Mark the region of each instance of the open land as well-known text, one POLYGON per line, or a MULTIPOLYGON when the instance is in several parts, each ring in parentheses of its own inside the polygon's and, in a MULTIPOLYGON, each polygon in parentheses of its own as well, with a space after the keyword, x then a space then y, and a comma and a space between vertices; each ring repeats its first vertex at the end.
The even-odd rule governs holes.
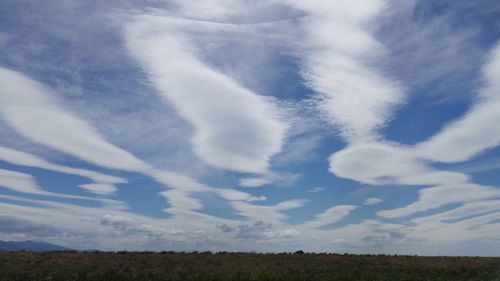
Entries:
POLYGON ((428 257, 406 256, 317 254, 294 253, 268 254, 244 253, 214 253, 138 252, 90 252, 86 253, 68 252, 35 253, 31 252, 0 252, 0 281, 8 281, 49 280, 53 281, 66 280, 104 280, 108 281, 129 280, 201 280, 205 281, 216 280, 355 280, 385 280, 434 280, 500 280, 500 258, 476 257, 428 257))

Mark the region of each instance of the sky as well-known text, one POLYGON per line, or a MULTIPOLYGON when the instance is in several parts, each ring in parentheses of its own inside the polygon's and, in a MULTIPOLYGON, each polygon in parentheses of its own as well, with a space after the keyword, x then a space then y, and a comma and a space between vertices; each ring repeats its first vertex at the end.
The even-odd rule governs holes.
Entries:
POLYGON ((5 0, 0 2, 0 240, 32 240, 48 242, 77 249, 278 252, 302 250, 309 252, 440 255, 498 255, 500 251, 500 9, 499 1, 401 0, 306 1, 296 0, 177 0, 43 1, 5 0))

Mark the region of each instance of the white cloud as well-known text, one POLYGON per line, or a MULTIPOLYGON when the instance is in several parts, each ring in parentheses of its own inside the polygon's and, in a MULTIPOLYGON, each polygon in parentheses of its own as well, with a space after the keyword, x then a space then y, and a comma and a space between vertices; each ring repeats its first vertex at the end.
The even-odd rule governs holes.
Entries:
POLYGON ((381 204, 385 201, 381 198, 368 198, 364 201, 363 205, 370 206, 381 204))
MULTIPOLYGON (((55 149, 75 156, 94 164, 110 168, 139 172, 149 176, 173 189, 159 193, 168 199, 172 206, 166 210, 174 213, 201 209, 201 202, 197 199, 191 197, 194 192, 213 192, 230 201, 245 201, 251 198, 252 194, 230 189, 216 188, 202 184, 182 174, 158 170, 126 151, 104 140, 91 125, 60 107, 45 86, 24 76, 20 73, 0 68, 0 79, 7 85, 1 89, 0 102, 0 113, 7 120, 8 124, 22 135, 31 140, 51 147, 55 149)), ((105 181, 82 185, 81 187, 96 193, 109 193, 115 190, 107 181, 111 179, 106 177, 105 181)), ((47 167, 47 163, 26 154, 20 155, 8 150, 9 156, 21 156, 16 162, 47 167)), ((48 165, 52 169, 74 172, 76 171, 71 169, 48 165)), ((75 172, 81 174, 81 170, 75 172)), ((83 173, 88 175, 88 171, 83 173)))
POLYGON ((286 238, 290 238, 299 236, 302 233, 294 229, 284 229, 282 230, 278 230, 271 234, 271 237, 281 239, 286 238))
POLYGON ((392 184, 415 185, 428 185, 441 184, 462 183, 468 181, 468 176, 464 174, 455 172, 439 171, 428 166, 425 162, 420 159, 412 147, 404 146, 391 143, 375 142, 370 143, 358 143, 351 145, 344 149, 333 154, 330 158, 330 171, 340 177, 352 179, 364 183, 375 185, 392 184))
MULTIPOLYGON (((104 174, 89 170, 64 166, 51 163, 37 156, 24 152, 0 146, 0 160, 2 160, 17 165, 32 167, 64 173, 88 178, 92 180, 97 184, 103 187, 106 186, 107 193, 111 193, 117 190, 112 184, 123 183, 127 182, 125 179, 104 174)), ((100 188, 101 193, 104 189, 100 188)), ((91 188, 90 191, 96 190, 91 188)))
MULTIPOLYGON (((271 224, 252 219, 253 222, 248 224, 233 220, 224 219, 206 215, 193 213, 167 219, 163 218, 153 218, 119 210, 115 210, 78 206, 65 203, 27 200, 31 203, 38 203, 31 206, 24 206, 0 202, 0 206, 4 215, 11 216, 49 226, 61 235, 62 230, 57 226, 64 225, 69 231, 80 234, 78 238, 72 237, 67 230, 67 235, 60 237, 60 241, 64 241, 73 247, 90 248, 96 248, 106 250, 129 249, 141 250, 148 249, 156 250, 160 249, 173 250, 228 250, 237 251, 254 249, 255 245, 242 245, 242 241, 246 239, 257 239, 263 241, 281 239, 289 239, 297 237, 300 232, 281 223, 271 224), (232 231, 241 224, 241 229, 235 237, 220 235, 220 230, 232 231), (213 226, 228 226, 219 228, 213 226)), ((288 202, 276 208, 282 209, 297 206, 299 202, 288 202)), ((23 232, 27 239, 39 238, 35 233, 23 232)), ((263 251, 269 250, 273 244, 258 245, 256 246, 263 251)), ((0 233, 0 238, 5 236, 0 233)), ((44 241, 48 237, 43 237, 44 241)))
MULTIPOLYGON (((81 196, 65 194, 61 193, 51 192, 45 190, 37 184, 36 180, 32 176, 28 174, 4 169, 0 169, 0 186, 17 192, 22 193, 38 195, 56 198, 75 199, 95 201, 98 202, 103 203, 104 206, 123 209, 126 208, 126 205, 119 201, 113 200, 96 198, 81 196)), ((13 200, 20 201, 15 199, 13 200)))
POLYGON ((491 158, 484 160, 480 160, 470 163, 463 164, 455 166, 452 169, 459 172, 471 174, 497 170, 500 170, 500 157, 493 157, 495 158, 491 158))
MULTIPOLYGON (((282 167, 296 166, 305 162, 309 162, 320 155, 316 150, 322 142, 323 137, 313 130, 315 126, 320 126, 320 120, 308 120, 309 122, 313 122, 317 124, 301 124, 295 120, 295 124, 292 124, 290 131, 295 130, 300 132, 300 135, 295 134, 287 138, 287 141, 282 151, 272 159, 272 165, 282 167), (300 128, 300 126, 313 127, 304 129, 300 128), (300 130, 307 130, 304 132, 300 130)), ((298 119, 303 118, 302 115, 306 113, 296 110, 289 114, 295 114, 292 118, 298 119)))
POLYGON ((206 163, 218 168, 243 172, 262 173, 268 171, 270 158, 281 150, 287 125, 281 121, 277 108, 270 99, 256 94, 245 88, 229 77, 215 70, 200 60, 200 55, 186 34, 182 34, 172 26, 171 20, 167 17, 148 15, 132 17, 125 31, 127 44, 132 56, 139 61, 162 96, 178 111, 179 115, 189 121, 196 131, 191 140, 195 154, 206 163))
POLYGON ((107 194, 105 195, 114 194, 117 190, 117 189, 114 185, 101 183, 92 183, 88 184, 78 185, 82 188, 94 193, 99 194, 107 194))
POLYGON ((491 128, 495 128, 500 120, 500 45, 497 45, 491 52, 489 59, 483 69, 483 76, 486 84, 479 90, 479 94, 475 103, 469 111, 461 118, 447 125, 442 131, 438 133, 430 139, 417 145, 416 149, 421 157, 434 161, 450 163, 468 160, 486 150, 500 144, 500 131, 491 128))
POLYGON ((266 219, 266 221, 270 221, 271 223, 280 224, 288 217, 283 211, 298 208, 303 206, 307 201, 302 199, 296 199, 292 200, 288 200, 274 205, 267 206, 261 205, 256 205, 250 204, 245 202, 237 201, 230 202, 231 206, 237 210, 237 213, 248 218, 256 220, 266 219))
POLYGON ((337 251, 344 250, 344 251, 365 253, 370 252, 380 253, 381 249, 384 249, 383 252, 389 251, 392 249, 400 249, 408 247, 407 243, 413 239, 411 235, 411 229, 404 225, 398 224, 384 223, 374 220, 364 220, 360 222, 348 224, 334 229, 322 229, 308 230, 309 233, 313 233, 316 243, 315 251, 324 251, 330 249, 337 251), (404 247, 398 247, 402 242, 406 243, 404 247))
POLYGON ((351 205, 340 205, 329 208, 322 213, 316 215, 314 220, 307 222, 302 225, 307 228, 315 228, 332 224, 339 221, 348 216, 351 212, 357 208, 357 206, 351 205))
POLYGON ((36 185, 36 183, 30 175, 23 173, 11 171, 10 170, 0 169, 0 186, 8 188, 18 192, 36 194, 47 194, 49 193, 44 191, 36 185))
POLYGON ((237 239, 244 240, 256 240, 279 239, 284 239, 296 237, 302 233, 294 229, 288 228, 279 228, 270 223, 266 223, 261 220, 256 221, 248 224, 244 223, 239 224, 235 226, 224 224, 216 226, 221 232, 226 233, 233 234, 237 239))
POLYGON ((329 117, 333 125, 339 128, 342 135, 348 141, 370 138, 375 134, 375 130, 382 126, 390 119, 392 111, 396 105, 402 103, 404 97, 400 86, 394 81, 385 77, 374 68, 370 66, 371 62, 380 57, 384 49, 373 36, 366 24, 373 20, 383 9, 386 1, 327 2, 323 1, 292 1, 293 5, 306 12, 311 16, 301 21, 304 32, 302 51, 303 60, 302 73, 308 84, 318 95, 319 106, 329 117))
POLYGON ((211 238, 195 233, 198 228, 208 229, 215 224, 227 223, 227 220, 210 221, 206 220, 184 221, 157 219, 118 210, 112 210, 108 208, 97 208, 78 206, 65 203, 31 200, 32 206, 23 206, 0 202, 0 207, 5 215, 12 216, 49 227, 57 232, 53 237, 39 236, 35 233, 23 232, 28 239, 45 240, 53 238, 60 243, 67 243, 73 247, 84 249, 93 248, 107 250, 130 249, 156 249, 160 247, 164 249, 189 249, 189 243, 208 242, 211 238))
POLYGON ((376 214, 384 217, 391 218, 407 216, 418 212, 434 209, 453 203, 461 203, 492 198, 500 195, 500 191, 492 187, 469 183, 469 175, 457 172, 441 171, 433 168, 426 162, 420 159, 412 147, 404 147, 393 144, 380 142, 374 143, 352 145, 332 155, 330 170, 338 176, 373 185, 395 184, 402 185, 433 185, 433 187, 423 189, 419 191, 419 198, 413 203, 397 209, 380 211, 376 214))
POLYGON ((259 187, 272 183, 273 181, 272 179, 264 178, 244 178, 239 180, 239 185, 245 187, 259 187))
POLYGON ((249 202, 259 201, 263 201, 267 200, 267 197, 262 195, 260 196, 253 196, 245 201, 249 202))
POLYGON ((222 188, 218 188, 203 184, 187 176, 177 173, 169 172, 158 170, 153 170, 151 173, 152 177, 157 181, 164 184, 170 188, 169 190, 160 192, 160 195, 165 197, 171 206, 164 211, 174 214, 179 214, 201 209, 202 208, 202 204, 200 200, 192 197, 193 194, 198 193, 209 192, 214 193, 229 201, 247 201, 253 198, 251 194, 232 189, 222 188))
POLYGON ((456 162, 468 160, 487 149, 497 146, 500 142, 500 135, 497 130, 492 130, 500 120, 499 108, 500 104, 500 45, 492 50, 490 59, 483 68, 483 73, 485 84, 480 90, 477 99, 470 110, 462 118, 449 124, 440 132, 429 139, 414 146, 404 146, 388 142, 356 143, 350 145, 345 149, 333 154, 330 158, 330 171, 338 176, 373 185, 388 184, 413 185, 435 185, 431 187, 420 190, 418 200, 404 207, 377 212, 378 215, 388 218, 404 217, 415 213, 434 209, 454 203, 463 203, 496 198, 500 196, 498 188, 471 183, 468 174, 439 170, 430 166, 429 161, 442 162, 456 162))
POLYGON ((285 172, 282 173, 278 172, 270 172, 268 173, 262 174, 257 177, 251 177, 243 178, 239 180, 239 185, 243 187, 247 187, 252 188, 259 187, 272 184, 276 186, 289 186, 291 185, 301 178, 302 175, 297 173, 285 172))
POLYGON ((22 74, 5 68, 0 68, 0 82, 2 86, 0 90, 0 114, 7 123, 19 134, 33 141, 80 158, 94 164, 110 168, 137 171, 147 169, 146 165, 129 153, 105 141, 94 128, 74 115, 60 107, 44 85, 28 78, 22 74))
MULTIPOLYGON (((172 215, 167 219, 154 219, 120 211, 116 212, 48 201, 47 194, 30 175, 0 169, 0 182, 14 190, 42 195, 36 200, 0 195, 2 213, 55 227, 63 225, 80 233, 77 238, 72 231, 61 235, 62 241, 106 249, 157 249, 163 247, 174 249, 222 249, 229 244, 233 249, 268 250, 304 246, 319 250, 374 251, 407 249, 408 236, 412 235, 426 246, 436 243, 456 243, 474 238, 494 239, 500 231, 498 205, 498 188, 471 183, 468 174, 440 170, 432 166, 432 162, 453 163, 468 160, 497 145, 499 136, 495 130, 498 104, 497 65, 485 70, 486 84, 477 102, 465 116, 445 127, 441 133, 415 147, 382 141, 376 131, 389 121, 396 106, 405 100, 399 84, 374 67, 383 57, 385 49, 374 37, 374 19, 382 13, 385 1, 362 0, 349 2, 282 0, 244 4, 240 1, 181 1, 167 4, 175 10, 158 12, 157 16, 141 15, 129 22, 128 39, 137 45, 133 52, 163 96, 194 129, 190 145, 199 158, 216 168, 260 174, 241 176, 240 186, 263 186, 287 178, 268 171, 271 166, 288 167, 309 157, 320 141, 306 133, 303 138, 284 133, 287 126, 280 117, 281 109, 273 100, 254 94, 263 93, 251 86, 252 72, 232 73, 209 58, 217 47, 205 43, 205 36, 225 40, 229 29, 242 36, 234 40, 248 41, 241 31, 250 23, 273 13, 265 10, 276 3, 284 3, 302 11, 305 16, 282 24, 271 25, 258 31, 300 33, 297 42, 285 41, 279 45, 303 58, 301 70, 310 87, 315 91, 318 105, 349 145, 331 156, 330 171, 342 177, 373 185, 391 184, 433 186, 421 190, 417 201, 405 207, 379 212, 387 218, 402 217, 442 207, 459 207, 442 213, 414 219, 404 225, 365 221, 333 229, 318 229, 348 217, 356 206, 334 206, 317 215, 313 221, 294 226, 297 230, 286 225, 287 211, 304 205, 306 200, 292 200, 272 205, 262 205, 266 197, 230 189, 210 186, 179 173, 160 171, 105 139, 112 139, 125 148, 134 138, 119 143, 117 136, 106 132, 107 125, 100 126, 102 134, 77 114, 63 108, 49 89, 7 69, 0 73, 0 106, 0 115, 13 130, 35 143, 43 144, 99 166, 142 173, 169 187, 162 194, 170 205, 164 210, 172 215), (205 202, 195 195, 206 192, 217 194, 250 221, 267 218, 273 223, 241 223, 241 232, 231 239, 217 236, 214 226, 223 224, 237 228, 239 222, 201 213, 205 202), (295 238, 287 245, 275 242, 242 244, 240 240, 253 235, 261 240, 295 238), (267 15, 245 8, 257 6, 267 15), (144 28, 130 38, 133 28, 144 28), (251 14, 246 18, 237 18, 241 14, 251 14), (239 22, 232 25, 224 20, 239 22)), ((0 147, 0 159, 13 164, 39 168, 88 178, 95 182, 80 186, 96 193, 106 194, 115 190, 114 185, 126 180, 87 170, 54 164, 32 155, 0 147)), ((137 119, 133 126, 124 121, 123 135, 133 132, 147 120, 155 120, 156 114, 145 120, 140 112, 129 119, 137 119)), ((149 143, 153 147, 170 139, 160 129, 168 123, 162 123, 151 130, 163 136, 149 143)), ((367 198, 364 205, 381 204, 381 198, 367 198)), ((437 71, 432 70, 425 74, 432 78, 437 71)), ((261 73, 277 72, 270 67, 261 73)), ((179 139, 192 132, 189 127, 179 139)), ((75 38, 81 35, 76 32, 69 37, 75 38)), ((123 123, 120 117, 111 122, 123 123)), ((262 34, 266 38, 280 35, 262 34)), ((124 98, 123 103, 129 105, 131 101, 124 98)), ((311 192, 324 190, 317 186, 311 192)))
POLYGON ((412 225, 411 230, 416 238, 434 245, 454 244, 466 241, 482 239, 487 240, 495 238, 500 230, 500 224, 494 222, 500 219, 500 200, 484 200, 474 202, 466 203, 459 207, 446 211, 410 220, 412 225))
POLYGON ((246 201, 248 200, 253 197, 248 193, 239 191, 237 190, 222 188, 212 188, 214 192, 218 194, 223 198, 230 201, 246 201))
POLYGON ((425 188, 419 191, 419 197, 416 202, 400 208, 390 210, 386 210, 377 212, 377 215, 388 218, 404 217, 418 212, 430 210, 453 203, 460 203, 471 202, 496 198, 500 198, 500 189, 493 187, 469 183, 464 183, 462 184, 457 184, 437 186, 429 188, 425 188))
POLYGON ((500 200, 485 200, 481 201, 466 203, 459 207, 448 211, 435 214, 423 217, 420 217, 412 220, 412 222, 418 225, 425 226, 425 225, 429 226, 438 223, 451 223, 459 221, 468 218, 474 217, 496 211, 500 210, 500 200))
POLYGON ((129 217, 125 217, 120 215, 114 215, 106 214, 100 219, 100 224, 105 226, 109 226, 120 232, 121 234, 129 236, 137 236, 137 235, 141 236, 146 235, 148 240, 154 240, 171 238, 173 236, 182 235, 186 232, 180 229, 165 229, 160 227, 156 227, 152 225, 139 222, 129 217))
POLYGON ((242 3, 239 1, 203 0, 205 1, 182 0, 184 1, 176 1, 178 11, 175 11, 179 14, 185 17, 190 18, 194 17, 201 19, 219 19, 227 17, 233 14, 235 10, 240 8, 242 3))
MULTIPOLYGON (((385 58, 384 63, 392 74, 405 82, 408 88, 412 88, 411 93, 415 95, 416 99, 425 100, 427 104, 437 105, 451 101, 465 101, 477 83, 477 76, 472 75, 480 68, 485 51, 478 40, 481 32, 480 21, 471 21, 464 25, 457 25, 458 16, 457 6, 435 13, 431 16, 427 13, 418 12, 432 7, 435 3, 420 1, 391 1, 391 5, 378 22, 378 37, 391 54, 385 58), (423 90, 430 87, 431 91, 423 90)), ((478 10, 468 5, 467 12, 478 10)))

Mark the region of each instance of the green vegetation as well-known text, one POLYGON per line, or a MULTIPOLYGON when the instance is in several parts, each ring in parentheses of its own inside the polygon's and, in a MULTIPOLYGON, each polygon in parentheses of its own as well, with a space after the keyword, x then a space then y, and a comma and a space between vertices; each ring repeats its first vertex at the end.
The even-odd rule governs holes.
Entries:
POLYGON ((128 252, 106 253, 102 252, 84 253, 63 252, 45 253, 17 252, 0 252, 0 280, 4 281, 87 280, 119 281, 126 280, 147 280, 151 281, 162 280, 222 281, 229 280, 351 280, 396 280, 400 281, 409 280, 455 280, 500 280, 500 258, 388 256, 315 254, 296 253, 292 254, 210 253, 185 253, 163 252, 159 253, 143 252, 128 252))

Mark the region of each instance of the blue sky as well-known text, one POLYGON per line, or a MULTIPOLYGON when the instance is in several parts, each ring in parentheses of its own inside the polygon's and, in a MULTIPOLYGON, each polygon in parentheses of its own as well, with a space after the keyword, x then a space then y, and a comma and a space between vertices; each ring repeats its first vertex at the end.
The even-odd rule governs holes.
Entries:
POLYGON ((497 255, 500 248, 500 67, 500 5, 494 1, 386 1, 382 0, 334 1, 273 0, 269 1, 1 1, 0 10, 0 240, 40 240, 80 249, 126 250, 303 251, 443 255, 497 255))

